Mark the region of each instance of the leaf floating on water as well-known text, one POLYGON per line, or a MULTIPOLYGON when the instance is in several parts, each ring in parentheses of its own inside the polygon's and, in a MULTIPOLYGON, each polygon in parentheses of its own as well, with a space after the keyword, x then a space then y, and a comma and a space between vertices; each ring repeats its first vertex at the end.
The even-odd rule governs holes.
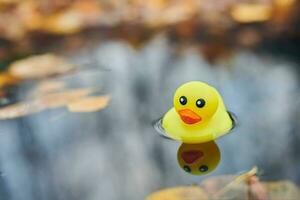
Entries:
POLYGON ((28 115, 36 113, 43 111, 47 109, 52 109, 61 107, 66 105, 72 102, 77 101, 90 94, 94 91, 93 90, 89 88, 85 88, 83 89, 77 89, 69 90, 42 95, 31 100, 26 101, 14 104, 1 108, 0 109, 0 120, 7 119, 11 119, 28 115))
POLYGON ((66 105, 84 97, 92 93, 94 91, 93 90, 89 88, 84 88, 86 89, 78 89, 68 90, 60 92, 52 93, 44 95, 41 96, 35 99, 34 102, 36 106, 46 108, 58 108, 58 107, 66 105))
POLYGON ((32 93, 31 96, 39 96, 51 93, 56 92, 64 88, 65 87, 65 83, 61 81, 44 81, 40 83, 39 83, 32 93))
POLYGON ((43 110, 42 108, 37 107, 36 108, 32 102, 21 102, 23 103, 18 103, 10 105, 0 109, 0 119, 2 120, 7 119, 11 119, 28 115, 35 113, 36 113, 43 110))
POLYGON ((8 73, 12 76, 22 80, 37 79, 43 78, 56 75, 63 74, 70 72, 74 67, 74 66, 61 57, 57 56, 53 54, 45 54, 43 55, 31 56, 31 57, 17 61, 13 63, 9 66, 8 73))
POLYGON ((207 200, 209 199, 204 190, 199 187, 195 186, 190 186, 192 187, 180 187, 167 189, 156 192, 147 197, 146 200, 207 200))
POLYGON ((203 181, 199 186, 181 187, 166 189, 156 192, 155 192, 147 197, 146 200, 200 200, 204 199, 215 200, 296 200, 300 199, 300 195, 297 186, 293 183, 289 181, 267 182, 261 182, 257 176, 257 167, 254 167, 249 171, 238 176, 232 175, 216 176, 218 177, 209 178, 203 181))
POLYGON ((67 105, 69 111, 72 112, 93 112, 98 111, 106 107, 110 101, 111 97, 107 95, 105 96, 101 96, 85 97, 82 99, 80 99, 67 105))

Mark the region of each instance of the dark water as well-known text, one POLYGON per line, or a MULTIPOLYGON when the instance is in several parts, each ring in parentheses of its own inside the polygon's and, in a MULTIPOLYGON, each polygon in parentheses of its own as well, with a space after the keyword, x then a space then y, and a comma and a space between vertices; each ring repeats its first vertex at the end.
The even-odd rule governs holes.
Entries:
MULTIPOLYGON (((138 51, 125 42, 116 40, 102 42, 96 47, 68 55, 74 63, 92 63, 79 73, 59 78, 74 87, 91 86, 99 89, 101 94, 112 94, 112 101, 107 108, 98 112, 82 114, 70 113, 64 108, 47 111, 17 119, 0 122, 0 167, 2 174, 0 181, 0 199, 25 200, 83 199, 88 200, 104 199, 115 200, 123 199, 140 200, 153 191, 170 186, 198 183, 202 180, 211 176, 240 173, 249 169, 256 164, 259 168, 262 179, 266 180, 289 179, 300 183, 299 156, 300 128, 298 124, 300 114, 299 99, 299 77, 295 69, 297 65, 288 60, 273 56, 262 55, 246 51, 238 51, 229 59, 220 64, 212 65, 205 61, 197 49, 187 46, 184 51, 177 52, 163 35, 159 35, 138 51), (152 126, 152 121, 162 116, 172 105, 172 96, 175 89, 181 84, 191 80, 202 80, 218 88, 229 110, 237 115, 239 124, 233 132, 217 141, 222 153, 221 163, 212 174, 202 177, 188 175, 177 166, 176 153, 180 143, 164 139, 157 134, 152 126)), ((24 95, 30 90, 30 86, 23 86, 18 89, 18 95, 24 95)))

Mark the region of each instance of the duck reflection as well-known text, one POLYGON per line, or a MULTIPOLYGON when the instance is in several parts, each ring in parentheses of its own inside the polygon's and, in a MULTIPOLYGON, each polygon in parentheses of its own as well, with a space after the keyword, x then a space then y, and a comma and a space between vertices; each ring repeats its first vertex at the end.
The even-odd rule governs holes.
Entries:
POLYGON ((182 143, 177 152, 177 158, 179 166, 185 171, 191 174, 196 175, 204 175, 209 173, 213 171, 218 165, 220 161, 221 157, 220 151, 218 146, 217 145, 214 141, 209 141, 211 142, 196 144, 190 144, 182 143))

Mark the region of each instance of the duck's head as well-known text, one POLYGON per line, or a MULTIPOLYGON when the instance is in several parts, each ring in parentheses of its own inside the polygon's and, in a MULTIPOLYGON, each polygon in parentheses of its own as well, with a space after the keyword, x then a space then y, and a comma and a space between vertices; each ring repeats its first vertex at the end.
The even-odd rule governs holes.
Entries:
POLYGON ((214 114, 218 108, 219 100, 217 91, 212 87, 205 83, 197 81, 193 81, 184 84, 177 89, 174 95, 173 101, 174 107, 176 111, 179 115, 182 121, 186 124, 190 124, 190 125, 198 123, 202 123, 210 119, 214 114))

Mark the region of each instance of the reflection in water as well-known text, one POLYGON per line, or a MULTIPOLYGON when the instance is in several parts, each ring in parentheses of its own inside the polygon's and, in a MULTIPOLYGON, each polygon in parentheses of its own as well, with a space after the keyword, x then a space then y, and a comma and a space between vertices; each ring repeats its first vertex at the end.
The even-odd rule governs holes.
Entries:
MULTIPOLYGON (((237 52, 230 61, 213 66, 205 61, 196 48, 189 47, 183 52, 176 52, 166 38, 159 36, 143 48, 137 51, 125 42, 119 41, 109 41, 101 43, 97 48, 69 56, 74 62, 95 59, 100 65, 111 69, 111 72, 93 71, 85 71, 74 77, 68 77, 70 86, 92 87, 100 88, 103 94, 111 94, 111 102, 106 109, 90 114, 67 113, 63 108, 38 113, 27 117, 0 122, 0 165, 3 175, 0 179, 1 189, 5 188, 7 199, 17 200, 21 199, 28 200, 54 199, 91 200, 102 199, 117 200, 121 199, 140 200, 153 191, 169 186, 198 183, 204 178, 197 176, 189 176, 177 166, 175 153, 179 145, 175 142, 163 140, 155 134, 151 122, 171 107, 173 92, 182 83, 192 80, 201 80, 215 85, 222 94, 226 104, 239 118, 240 123, 237 134, 229 134, 217 141, 222 153, 222 159, 218 167, 211 175, 230 173, 236 173, 247 170, 256 165, 264 172, 263 178, 270 179, 281 178, 294 180, 300 182, 299 165, 299 138, 296 120, 299 115, 299 93, 297 82, 298 78, 292 67, 292 64, 280 59, 243 51, 237 52)), ((30 86, 23 86, 18 91, 18 96, 27 92, 30 86)))
POLYGON ((218 165, 220 161, 221 157, 220 151, 217 145, 214 141, 198 144, 187 144, 183 143, 179 148, 177 154, 178 163, 183 170, 194 175, 204 175, 209 173, 213 171, 218 165))

